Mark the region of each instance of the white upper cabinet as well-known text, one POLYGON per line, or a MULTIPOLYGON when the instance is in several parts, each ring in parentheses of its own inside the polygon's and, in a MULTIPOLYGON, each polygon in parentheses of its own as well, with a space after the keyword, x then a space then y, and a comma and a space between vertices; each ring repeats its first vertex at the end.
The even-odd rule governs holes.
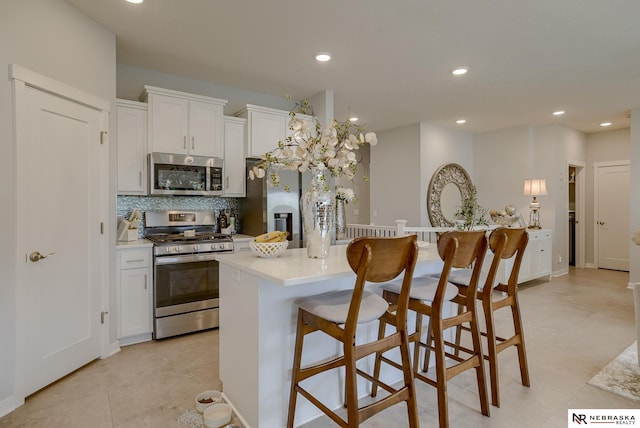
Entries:
POLYGON ((224 167, 225 177, 223 189, 224 189, 224 196, 233 197, 242 197, 246 196, 246 189, 245 184, 246 180, 245 161, 245 139, 246 119, 224 116, 224 141, 225 145, 224 158, 224 167))
POLYGON ((219 157, 220 158, 224 157, 224 136, 223 113, 223 105, 218 105, 209 103, 194 101, 189 101, 189 134, 188 149, 190 154, 195 155, 219 157))
POLYGON ((219 99, 148 86, 145 86, 145 94, 149 107, 149 119, 148 127, 150 152, 173 153, 223 158, 224 154, 224 141, 223 108, 227 101, 219 99))
MULTIPOLYGON (((252 105, 248 105, 236 115, 247 119, 247 157, 259 157, 263 154, 277 148, 278 141, 283 141, 289 134, 288 122, 290 121, 289 112, 281 110, 252 105)), ((296 117, 306 120, 312 120, 312 116, 296 114, 296 117)))
POLYGON ((147 189, 147 104, 138 102, 123 100, 116 100, 117 116, 117 193, 123 195, 146 195, 147 189))

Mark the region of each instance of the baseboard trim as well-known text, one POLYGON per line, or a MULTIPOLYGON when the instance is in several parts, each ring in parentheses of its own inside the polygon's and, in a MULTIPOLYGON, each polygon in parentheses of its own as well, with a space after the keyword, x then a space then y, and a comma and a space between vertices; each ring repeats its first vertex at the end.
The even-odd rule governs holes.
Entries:
POLYGON ((569 273, 569 269, 567 268, 565 268, 560 270, 552 272, 552 277, 557 277, 561 276, 566 275, 569 273))
POLYGON ((15 406, 13 395, 0 401, 0 417, 2 417, 14 411, 16 407, 15 406))
POLYGON ((107 358, 114 355, 119 352, 121 351, 120 346, 118 341, 111 343, 109 346, 108 354, 104 357, 101 357, 101 359, 107 358))
POLYGON ((152 340, 152 334, 150 333, 144 333, 146 334, 142 334, 121 338, 119 341, 120 346, 126 346, 139 343, 150 341, 152 340))
POLYGON ((640 286, 640 282, 628 282, 628 287, 626 288, 630 289, 634 289, 636 285, 637 286, 640 286))
POLYGON ((585 268, 596 269, 597 269, 597 266, 596 265, 591 263, 587 263, 586 265, 585 263, 585 268))

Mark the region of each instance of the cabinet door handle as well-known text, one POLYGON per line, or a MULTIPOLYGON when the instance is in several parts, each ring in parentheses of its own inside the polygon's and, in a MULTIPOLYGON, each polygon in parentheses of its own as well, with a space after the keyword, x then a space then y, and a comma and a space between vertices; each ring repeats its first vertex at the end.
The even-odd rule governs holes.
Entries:
POLYGON ((183 148, 185 149, 187 148, 186 137, 185 135, 183 138, 183 148))
POLYGON ((144 289, 147 290, 147 286, 148 278, 146 273, 144 276, 144 289))
POLYGON ((142 171, 139 171, 139 185, 142 186, 142 171))
POLYGON ((127 260, 126 263, 136 263, 143 262, 146 260, 144 259, 129 259, 131 260, 127 260))
POLYGON ((193 135, 191 138, 191 149, 193 150, 195 147, 195 143, 193 135))
POLYGON ((226 179, 226 187, 228 190, 229 186, 229 176, 227 176, 226 179))

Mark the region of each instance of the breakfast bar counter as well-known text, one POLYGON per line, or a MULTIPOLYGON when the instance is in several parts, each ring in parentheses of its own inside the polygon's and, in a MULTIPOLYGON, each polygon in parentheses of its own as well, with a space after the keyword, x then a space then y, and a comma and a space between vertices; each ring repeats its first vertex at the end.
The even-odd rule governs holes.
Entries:
MULTIPOLYGON (((329 257, 322 259, 311 259, 304 248, 287 250, 277 258, 260 258, 249 252, 217 256, 220 266, 220 327, 219 331, 220 367, 220 378, 223 384, 223 390, 252 428, 263 427, 281 427, 286 425, 297 314, 296 299, 329 291, 352 288, 356 279, 346 260, 346 245, 331 246, 329 257)), ((342 406, 343 381, 337 372, 331 372, 322 379, 309 379, 306 385, 332 409, 342 406)), ((342 351, 333 339, 314 333, 305 344, 303 365, 338 355, 342 351)), ((414 275, 425 275, 439 272, 442 266, 435 245, 420 244, 419 256, 414 275)), ((296 410, 296 426, 320 416, 322 412, 302 398, 296 410)), ((364 325, 358 332, 358 341, 374 339, 377 333, 377 322, 364 325)), ((382 376, 385 381, 391 382, 401 379, 401 373, 389 368, 382 376)), ((365 395, 368 390, 368 384, 364 381, 358 386, 365 395)), ((370 285, 373 292, 378 286, 370 285)), ((371 359, 363 362, 372 365, 371 359)))

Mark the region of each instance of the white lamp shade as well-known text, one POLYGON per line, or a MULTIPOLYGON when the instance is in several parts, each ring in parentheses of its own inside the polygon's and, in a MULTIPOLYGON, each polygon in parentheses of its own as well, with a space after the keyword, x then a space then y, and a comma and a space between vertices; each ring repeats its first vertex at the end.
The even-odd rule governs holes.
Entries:
POLYGON ((546 179, 524 179, 524 195, 530 196, 547 195, 546 184, 546 179))

